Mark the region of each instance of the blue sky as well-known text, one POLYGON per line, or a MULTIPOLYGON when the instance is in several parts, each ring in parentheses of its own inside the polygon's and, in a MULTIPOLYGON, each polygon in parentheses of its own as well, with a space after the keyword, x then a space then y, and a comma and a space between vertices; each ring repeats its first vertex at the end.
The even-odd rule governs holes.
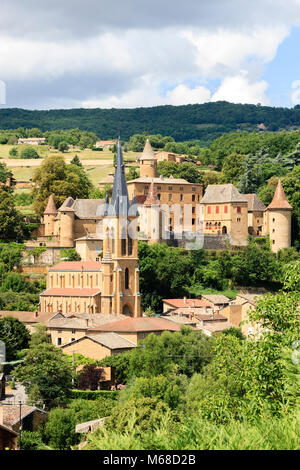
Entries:
POLYGON ((291 107, 300 102, 300 63, 299 59, 300 27, 300 0, 184 0, 115 0, 111 2, 104 0, 53 0, 44 3, 39 0, 2 0, 0 22, 0 107, 20 107, 30 109, 70 108, 87 107, 121 108, 170 104, 175 105, 223 100, 238 103, 248 103, 291 107))
POLYGON ((300 100, 291 101, 291 87, 293 82, 300 79, 300 27, 294 27, 289 35, 279 46, 276 56, 273 61, 266 65, 262 78, 269 83, 269 88, 267 92, 271 105, 276 106, 290 107, 296 104, 300 104, 300 100))

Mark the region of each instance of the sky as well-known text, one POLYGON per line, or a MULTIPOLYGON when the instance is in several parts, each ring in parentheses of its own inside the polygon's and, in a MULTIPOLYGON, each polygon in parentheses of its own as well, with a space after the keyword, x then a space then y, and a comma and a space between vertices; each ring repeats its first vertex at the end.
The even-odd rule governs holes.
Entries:
POLYGON ((249 103, 276 106, 292 107, 300 103, 300 0, 84 0, 1 0, 0 23, 0 108, 15 107, 31 109, 92 108, 128 108, 169 104, 178 105, 224 100, 235 103, 249 103))

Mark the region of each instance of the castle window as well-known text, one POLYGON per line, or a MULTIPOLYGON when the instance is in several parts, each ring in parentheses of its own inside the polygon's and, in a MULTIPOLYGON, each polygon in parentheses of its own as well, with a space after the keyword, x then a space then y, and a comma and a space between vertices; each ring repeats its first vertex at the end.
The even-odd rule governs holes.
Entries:
POLYGON ((192 187, 192 191, 196 191, 196 187, 192 187))
POLYGON ((275 222, 275 218, 273 218, 272 221, 275 222))
POLYGON ((194 203, 195 199, 195 195, 192 195, 192 200, 194 203))
POLYGON ((192 225, 195 225, 195 218, 192 218, 192 225))
POLYGON ((62 340, 59 336, 57 339, 57 346, 60 346, 62 344, 62 340))
POLYGON ((180 191, 183 191, 184 190, 183 186, 180 186, 180 191))
POLYGON ((272 244, 275 244, 275 240, 272 240, 272 244))
POLYGON ((129 270, 127 267, 125 270, 125 289, 129 289, 129 270))
POLYGON ((169 185, 168 190, 172 191, 172 186, 170 186, 169 185))
POLYGON ((209 205, 207 208, 207 213, 210 214, 211 214, 211 208, 209 205))
POLYGON ((275 229, 273 229, 272 231, 274 234, 275 230, 275 229))
POLYGON ((161 196, 161 194, 159 192, 157 195, 157 199, 160 200, 161 196))
POLYGON ((241 213, 241 207, 238 206, 237 209, 237 213, 241 213))
POLYGON ((161 186, 157 186, 157 190, 161 190, 161 186))
POLYGON ((216 214, 220 213, 219 212, 219 206, 216 206, 216 214))
POLYGON ((194 215, 195 211, 195 207, 192 207, 192 212, 194 215))
POLYGON ((181 193, 180 195, 180 201, 184 200, 183 199, 183 195, 181 193))
POLYGON ((240 222, 242 220, 239 218, 237 218, 237 222, 240 222))
POLYGON ((228 207, 226 204, 224 207, 224 213, 228 213, 228 207))
POLYGON ((172 201, 172 194, 169 194, 168 196, 168 200, 171 201, 172 201))

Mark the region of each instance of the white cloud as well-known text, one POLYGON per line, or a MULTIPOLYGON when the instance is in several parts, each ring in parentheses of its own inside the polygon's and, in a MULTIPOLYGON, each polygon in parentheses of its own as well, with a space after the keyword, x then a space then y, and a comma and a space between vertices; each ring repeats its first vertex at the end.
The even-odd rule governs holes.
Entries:
POLYGON ((290 99, 292 104, 295 105, 300 104, 300 80, 294 80, 291 86, 292 90, 290 94, 290 99))
POLYGON ((219 101, 223 100, 228 101, 235 103, 244 103, 255 104, 260 103, 264 105, 270 104, 265 94, 268 87, 268 83, 266 81, 250 82, 246 72, 242 71, 239 75, 228 77, 224 79, 219 88, 212 97, 211 101, 219 101))
MULTIPOLYGON (((7 106, 27 106, 29 102, 41 108, 57 104, 61 107, 71 105, 94 107, 127 107, 198 103, 220 99, 236 102, 269 103, 266 95, 268 84, 261 79, 263 67, 274 59, 278 48, 291 29, 300 19, 300 0, 261 0, 257 5, 251 0, 244 0, 242 9, 240 0, 188 0, 187 4, 178 0, 142 2, 134 0, 108 2, 103 0, 70 0, 43 2, 39 0, 16 1, 3 0, 0 22, 0 79, 7 83, 7 106), (210 80, 217 80, 221 83, 218 89, 212 94, 210 80), (26 99, 22 97, 22 89, 26 87, 26 99), (20 28, 18 18, 22 20, 24 26, 20 28)), ((294 90, 292 97, 298 93, 294 90)))

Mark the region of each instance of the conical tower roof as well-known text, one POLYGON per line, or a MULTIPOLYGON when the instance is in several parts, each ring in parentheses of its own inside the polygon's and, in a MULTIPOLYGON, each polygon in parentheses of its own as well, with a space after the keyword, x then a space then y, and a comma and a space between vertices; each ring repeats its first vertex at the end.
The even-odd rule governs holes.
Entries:
POLYGON ((149 190, 146 199, 144 203, 145 206, 150 206, 159 204, 159 201, 157 197, 157 192, 155 188, 154 189, 154 184, 153 179, 149 190))
POLYGON ((44 212, 44 215, 56 215, 57 213, 57 211, 54 199, 52 193, 49 197, 48 201, 47 206, 44 212))
POLYGON ((148 138, 146 141, 146 142, 141 158, 141 160, 155 160, 155 155, 150 142, 148 138))
POLYGON ((279 209, 283 209, 292 210, 293 208, 289 203, 286 198, 286 196, 283 188, 280 179, 279 179, 275 192, 272 202, 270 203, 266 209, 266 210, 279 209))

